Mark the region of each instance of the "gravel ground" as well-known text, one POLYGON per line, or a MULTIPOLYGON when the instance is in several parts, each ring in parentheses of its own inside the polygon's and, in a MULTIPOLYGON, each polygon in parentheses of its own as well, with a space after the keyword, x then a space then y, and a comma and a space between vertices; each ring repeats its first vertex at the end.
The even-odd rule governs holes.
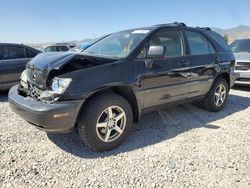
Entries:
POLYGON ((218 113, 207 112, 190 104, 180 106, 146 115, 139 124, 135 124, 133 131, 126 141, 118 148, 108 152, 99 153, 89 150, 81 141, 77 133, 63 134, 47 134, 34 128, 10 111, 7 101, 7 93, 1 93, 0 98, 0 187, 117 187, 223 187, 250 187, 250 89, 244 88, 238 88, 231 90, 228 102, 224 110, 218 113))

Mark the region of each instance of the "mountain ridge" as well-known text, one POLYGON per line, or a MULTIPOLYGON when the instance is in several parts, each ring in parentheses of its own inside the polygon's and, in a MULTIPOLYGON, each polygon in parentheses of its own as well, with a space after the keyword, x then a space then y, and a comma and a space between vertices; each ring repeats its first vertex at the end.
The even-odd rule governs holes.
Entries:
POLYGON ((223 36, 227 35, 228 37, 228 42, 230 43, 237 39, 248 38, 250 38, 250 26, 242 25, 240 25, 232 28, 224 29, 216 27, 211 27, 212 30, 218 33, 223 36))
MULTIPOLYGON (((223 36, 227 35, 228 39, 229 44, 230 43, 237 39, 248 38, 250 38, 250 26, 242 25, 238 25, 238 26, 231 28, 225 29, 217 27, 211 27, 212 30, 218 33, 222 36, 223 36)), ((93 41, 93 39, 87 38, 85 39, 74 40, 68 41, 63 41, 66 42, 74 43, 78 44, 83 43, 88 43, 92 41, 93 41)), ((30 43, 28 44, 32 46, 39 47, 44 46, 55 42, 49 42, 47 43, 30 43)))

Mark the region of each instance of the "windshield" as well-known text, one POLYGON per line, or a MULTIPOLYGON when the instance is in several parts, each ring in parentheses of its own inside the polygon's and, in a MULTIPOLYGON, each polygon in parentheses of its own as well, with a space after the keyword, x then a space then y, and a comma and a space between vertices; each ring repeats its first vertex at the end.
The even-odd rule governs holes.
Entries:
POLYGON ((80 44, 71 49, 70 50, 70 51, 81 52, 88 48, 89 47, 93 44, 102 39, 106 37, 107 36, 109 35, 103 35, 103 36, 96 38, 98 39, 91 40, 91 39, 87 42, 80 44))
POLYGON ((230 46, 231 47, 233 52, 250 52, 250 39, 246 39, 242 40, 237 40, 233 42, 230 46))
POLYGON ((95 55, 108 57, 113 58, 124 58, 128 56, 138 45, 145 37, 149 32, 151 30, 131 30, 127 31, 124 31, 112 34, 97 42, 88 48, 82 53, 90 55, 96 54, 95 55))

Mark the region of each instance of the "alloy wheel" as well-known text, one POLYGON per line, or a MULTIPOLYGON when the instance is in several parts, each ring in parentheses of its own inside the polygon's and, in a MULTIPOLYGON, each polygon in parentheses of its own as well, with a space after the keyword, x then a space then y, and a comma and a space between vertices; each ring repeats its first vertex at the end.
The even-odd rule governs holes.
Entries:
POLYGON ((121 107, 117 106, 110 106, 103 111, 98 118, 96 125, 96 132, 100 140, 101 140, 104 142, 112 142, 119 138, 123 133, 126 126, 126 115, 124 111, 121 107))
POLYGON ((222 84, 220 84, 217 88, 215 92, 215 94, 214 98, 216 106, 220 106, 223 105, 224 102, 226 98, 227 92, 226 87, 222 84))

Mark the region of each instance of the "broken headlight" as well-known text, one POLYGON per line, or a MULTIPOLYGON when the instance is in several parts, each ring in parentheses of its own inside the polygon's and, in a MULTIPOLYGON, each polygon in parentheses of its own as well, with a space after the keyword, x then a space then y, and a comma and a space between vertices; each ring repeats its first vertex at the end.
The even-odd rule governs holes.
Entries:
POLYGON ((20 84, 23 88, 28 89, 27 77, 26 70, 24 70, 21 75, 20 80, 20 84))
POLYGON ((55 77, 52 81, 51 87, 52 91, 53 92, 58 94, 62 94, 67 88, 68 87, 72 80, 71 78, 59 78, 55 77))
POLYGON ((72 80, 71 78, 59 78, 55 77, 52 81, 51 86, 52 87, 48 90, 43 91, 39 97, 37 98, 43 101, 50 102, 48 101, 53 102, 58 100, 60 95, 67 89, 72 80))

